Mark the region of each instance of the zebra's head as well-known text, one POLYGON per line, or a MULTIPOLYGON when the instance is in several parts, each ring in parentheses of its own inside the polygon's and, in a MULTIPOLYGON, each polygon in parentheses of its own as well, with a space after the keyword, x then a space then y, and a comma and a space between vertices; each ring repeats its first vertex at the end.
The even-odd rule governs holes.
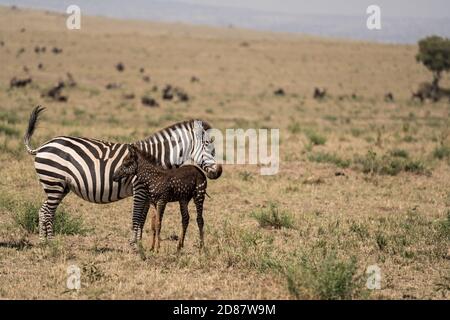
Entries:
POLYGON ((222 173, 222 166, 216 162, 215 156, 214 137, 211 137, 207 131, 210 127, 209 125, 199 120, 194 120, 194 144, 192 154, 192 160, 205 171, 208 178, 211 179, 216 179, 220 177, 222 173))
POLYGON ((117 182, 123 179, 124 178, 132 176, 136 174, 138 167, 138 151, 136 147, 132 145, 128 145, 128 153, 119 168, 117 168, 112 177, 113 181, 117 182))

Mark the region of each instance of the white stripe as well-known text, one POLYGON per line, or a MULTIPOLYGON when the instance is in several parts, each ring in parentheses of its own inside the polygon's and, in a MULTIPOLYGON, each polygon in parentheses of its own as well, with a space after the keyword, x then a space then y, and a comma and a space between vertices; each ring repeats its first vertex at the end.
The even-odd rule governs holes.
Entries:
MULTIPOLYGON (((82 180, 82 175, 84 175, 84 172, 80 173, 77 168, 73 164, 73 163, 62 158, 56 154, 47 152, 40 152, 36 159, 46 159, 51 160, 60 164, 64 166, 70 170, 78 180, 80 184, 81 189, 77 194, 81 193, 83 199, 89 200, 87 195, 83 179, 82 180)), ((66 172, 62 171, 64 176, 71 182, 73 178, 66 172)), ((73 180, 73 184, 70 184, 71 190, 79 188, 73 180)), ((56 169, 52 167, 53 169, 47 171, 55 172, 56 169)), ((49 177, 47 179, 53 179, 55 178, 49 177)))
MULTIPOLYGON (((94 202, 93 189, 93 183, 89 168, 83 158, 76 152, 72 148, 64 146, 58 143, 52 143, 54 142, 46 144, 46 146, 54 147, 63 151, 69 154, 80 164, 83 169, 84 172, 80 172, 80 174, 82 174, 86 176, 87 181, 88 185, 86 186, 83 185, 83 190, 85 187, 88 194, 87 194, 85 199, 94 202)), ((89 154, 87 155, 91 155, 91 153, 83 146, 79 144, 76 144, 82 146, 85 151, 89 154)), ((72 139, 71 142, 75 142, 72 139)), ((67 177, 67 174, 63 175, 67 177)))

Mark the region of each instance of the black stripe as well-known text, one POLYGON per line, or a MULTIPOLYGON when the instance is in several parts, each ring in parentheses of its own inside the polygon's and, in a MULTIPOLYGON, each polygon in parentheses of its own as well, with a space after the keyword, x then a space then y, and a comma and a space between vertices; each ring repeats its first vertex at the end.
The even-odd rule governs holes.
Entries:
POLYGON ((40 182, 47 185, 52 186, 62 186, 64 185, 60 182, 52 181, 47 180, 39 179, 40 182))
MULTIPOLYGON (((95 145, 99 145, 98 144, 93 142, 92 140, 83 138, 73 137, 64 137, 64 138, 72 140, 81 144, 87 148, 92 154, 95 158, 99 159, 100 157, 100 155, 97 150, 93 146, 88 143, 87 142, 87 141, 91 142, 95 145)), ((73 145, 72 142, 71 144, 73 145)))
MULTIPOLYGON (((61 140, 65 146, 66 146, 74 150, 85 162, 88 167, 89 171, 90 172, 86 172, 83 170, 79 170, 82 176, 89 174, 91 175, 92 181, 92 185, 93 191, 92 189, 93 197, 92 202, 95 202, 97 192, 96 173, 95 168, 95 164, 93 160, 91 155, 88 154, 77 145, 67 140, 61 140), (81 173, 85 172, 85 174, 81 173)), ((87 184, 85 184, 86 188, 87 191, 89 191, 89 189, 87 184)), ((72 159, 73 163, 74 163, 78 162, 74 159, 73 160, 72 159)), ((90 192, 88 192, 87 193, 89 199, 89 193, 90 192)), ((76 137, 75 140, 77 139, 76 137)), ((81 139, 80 142, 82 141, 81 139)))
MULTIPOLYGON (((74 166, 78 171, 83 181, 84 186, 87 191, 88 185, 86 174, 82 166, 69 154, 55 147, 49 147, 47 146, 40 149, 40 152, 47 152, 55 154, 74 165, 74 166)), ((81 194, 81 187, 80 182, 73 173, 70 169, 54 161, 44 158, 40 158, 38 155, 35 159, 35 163, 36 162, 53 166, 70 174, 74 179, 77 183, 78 190, 81 194)))
MULTIPOLYGON (((108 199, 110 203, 112 200, 113 182, 112 178, 114 173, 117 169, 118 163, 123 156, 124 154, 128 152, 128 148, 123 145, 124 147, 118 149, 115 153, 119 152, 117 157, 114 160, 111 165, 110 170, 108 177, 110 184, 111 187, 109 191, 109 195, 108 199)), ((120 181, 118 184, 118 197, 120 197, 121 183, 120 181)))
POLYGON ((48 171, 46 170, 40 169, 36 169, 36 172, 39 174, 48 176, 59 179, 64 180, 65 180, 65 177, 57 173, 48 171))

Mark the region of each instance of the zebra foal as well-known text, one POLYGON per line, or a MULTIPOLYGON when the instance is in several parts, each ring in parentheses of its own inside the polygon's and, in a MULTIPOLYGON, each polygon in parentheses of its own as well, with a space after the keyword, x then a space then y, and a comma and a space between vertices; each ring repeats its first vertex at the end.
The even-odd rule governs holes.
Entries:
MULTIPOLYGON (((140 151, 134 146, 130 144, 128 154, 121 165, 113 175, 113 181, 119 181, 124 178, 135 177, 133 183, 136 189, 144 190, 145 201, 156 208, 156 215, 152 215, 152 229, 153 235, 151 248, 158 252, 160 245, 160 233, 165 207, 168 202, 179 202, 182 221, 181 235, 178 245, 178 252, 184 245, 184 240, 189 221, 188 203, 193 199, 197 210, 197 222, 199 230, 200 246, 202 249, 204 242, 204 235, 203 228, 204 224, 203 215, 203 205, 205 197, 207 185, 207 180, 205 175, 200 169, 195 166, 189 165, 174 169, 165 170, 158 166, 156 162, 140 151)), ((142 229, 145 222, 146 221, 142 221, 142 229)))

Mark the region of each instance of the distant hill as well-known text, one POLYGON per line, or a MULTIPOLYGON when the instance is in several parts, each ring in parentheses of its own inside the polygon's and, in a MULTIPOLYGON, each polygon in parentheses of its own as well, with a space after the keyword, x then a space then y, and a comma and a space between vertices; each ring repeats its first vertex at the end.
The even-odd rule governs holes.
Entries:
MULTIPOLYGON (((181 3, 176 1, 146 0, 136 0, 124 2, 119 0, 97 1, 80 0, 76 2, 82 9, 82 13, 94 15, 127 19, 136 19, 171 22, 180 22, 218 26, 233 26, 252 29, 282 32, 290 32, 341 38, 394 43, 415 43, 419 38, 432 34, 437 34, 443 36, 450 36, 450 18, 399 18, 382 16, 382 30, 370 31, 366 28, 366 16, 310 15, 302 15, 266 12, 257 10, 181 3)), ((0 4, 7 5, 14 4, 20 6, 53 10, 62 12, 74 2, 70 0, 20 0, 16 1, 0 0, 0 4)))

